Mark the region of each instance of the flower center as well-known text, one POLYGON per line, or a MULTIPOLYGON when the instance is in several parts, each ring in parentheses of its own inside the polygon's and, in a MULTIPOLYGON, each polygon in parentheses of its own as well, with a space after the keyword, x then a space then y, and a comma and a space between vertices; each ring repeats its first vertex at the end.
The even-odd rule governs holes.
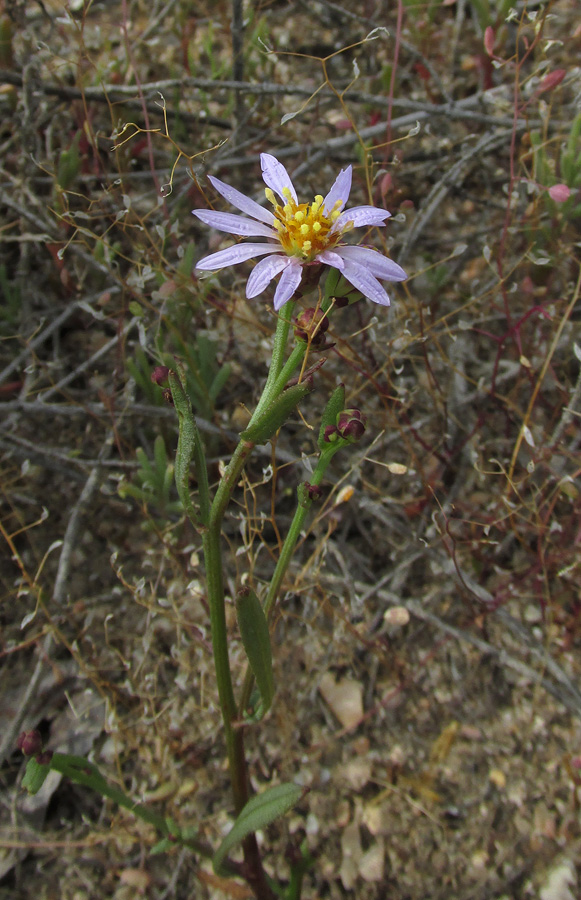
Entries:
POLYGON ((286 201, 284 205, 278 203, 272 190, 268 187, 265 192, 268 200, 274 208, 274 226, 278 233, 279 239, 287 255, 296 256, 306 261, 311 261, 324 249, 334 246, 340 239, 344 229, 331 231, 341 213, 342 201, 337 199, 331 212, 326 215, 324 211, 324 197, 317 195, 312 204, 296 204, 288 188, 283 189, 283 195, 286 201))

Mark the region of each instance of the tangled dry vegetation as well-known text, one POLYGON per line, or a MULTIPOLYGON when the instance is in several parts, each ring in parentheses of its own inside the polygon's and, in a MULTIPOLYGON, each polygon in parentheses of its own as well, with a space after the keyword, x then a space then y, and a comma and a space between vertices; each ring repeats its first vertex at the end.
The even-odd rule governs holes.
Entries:
MULTIPOLYGON (((269 298, 244 300, 245 265, 199 281, 191 273, 197 257, 226 243, 191 217, 191 208, 220 204, 204 177, 208 171, 250 193, 260 191, 259 153, 268 150, 285 162, 306 200, 327 189, 341 165, 355 164, 353 201, 389 207, 394 218, 365 239, 404 265, 411 278, 395 290, 390 311, 363 302, 335 314, 331 328, 334 344, 303 414, 251 462, 225 525, 230 595, 246 576, 259 588, 273 569, 273 551, 289 523, 296 484, 308 474, 320 409, 339 376, 370 419, 366 438, 350 455, 348 472, 336 466, 291 569, 275 629, 277 698, 268 722, 248 738, 255 788, 284 778, 311 788, 297 811, 262 836, 267 868, 284 873, 284 849, 305 835, 316 861, 305 888, 305 897, 407 900, 574 899, 580 881, 580 442, 579 229, 581 202, 579 26, 574 2, 369 2, 362 4, 268 0, 240 3, 4 0, 0 38, 0 287, 0 446, 2 555, 0 897, 71 900, 248 896, 181 850, 151 858, 152 831, 101 799, 55 778, 32 799, 19 788, 23 763, 14 742, 21 727, 40 727, 52 748, 91 757, 129 793, 216 841, 229 825, 230 800, 213 676, 199 539, 186 524, 167 472, 177 440, 174 416, 148 382, 151 367, 174 354, 184 361, 215 473, 233 446, 266 372, 274 315, 269 298)), ((244 663, 231 616, 234 667, 240 675, 244 663)))

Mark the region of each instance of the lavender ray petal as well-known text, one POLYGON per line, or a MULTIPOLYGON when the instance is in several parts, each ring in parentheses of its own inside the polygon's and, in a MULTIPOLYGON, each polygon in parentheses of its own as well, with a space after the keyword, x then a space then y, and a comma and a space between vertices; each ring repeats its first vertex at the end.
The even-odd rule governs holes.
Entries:
POLYGON ((370 226, 382 226, 385 220, 392 215, 388 211, 370 206, 361 206, 345 210, 337 220, 333 229, 333 231, 342 229, 349 222, 353 222, 353 227, 370 226))
POLYGON ((214 176, 208 176, 209 180, 217 192, 232 205, 241 211, 252 217, 269 225, 273 225, 274 219, 273 214, 239 191, 214 176))
POLYGON ((344 261, 341 253, 339 252, 342 248, 337 247, 337 252, 328 250, 324 250, 319 253, 316 258, 317 261, 341 270, 344 268, 344 261))
POLYGON ((246 286, 246 298, 251 299, 264 291, 270 282, 278 273, 292 263, 287 256, 278 256, 273 254, 261 260, 253 269, 248 279, 246 286))
POLYGON ((352 173, 352 165, 346 168, 341 170, 330 190, 327 194, 324 200, 324 214, 327 215, 333 211, 335 203, 341 199, 341 205, 338 209, 343 210, 348 200, 351 191, 352 173))
POLYGON ((275 292, 274 299, 274 309, 277 311, 292 297, 299 285, 302 277, 302 268, 299 263, 291 259, 290 263, 284 271, 275 292))
POLYGON ((268 253, 276 253, 281 250, 278 245, 267 243, 242 243, 219 251, 203 258, 196 263, 195 269, 202 271, 212 271, 243 262, 254 257, 264 255, 268 253))
POLYGON ((370 273, 377 278, 393 282, 407 280, 407 273, 396 263, 375 250, 358 246, 339 246, 336 251, 344 260, 358 263, 369 270, 370 273))
POLYGON ((358 263, 351 260, 345 260, 345 265, 342 273, 345 278, 366 297, 374 302, 384 306, 390 306, 390 299, 380 283, 369 270, 358 263))
POLYGON ((279 195, 284 204, 288 200, 284 196, 283 189, 288 188, 295 203, 298 203, 297 195, 291 179, 284 165, 278 161, 275 157, 269 154, 262 153, 260 158, 261 160, 262 173, 263 179, 266 185, 279 195))
POLYGON ((201 209, 192 211, 194 215, 206 224, 218 230, 226 232, 231 234, 245 236, 263 236, 273 239, 277 239, 277 232, 265 224, 239 216, 224 212, 201 209))

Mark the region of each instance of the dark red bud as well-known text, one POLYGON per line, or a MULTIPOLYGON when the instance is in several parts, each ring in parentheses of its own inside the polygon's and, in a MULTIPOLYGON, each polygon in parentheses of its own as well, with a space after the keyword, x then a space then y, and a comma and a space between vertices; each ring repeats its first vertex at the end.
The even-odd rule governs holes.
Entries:
POLYGON ((310 343, 315 348, 325 344, 325 333, 329 326, 329 321, 327 317, 320 309, 312 308, 307 308, 297 317, 294 331, 295 337, 299 340, 310 343))
POLYGON ((321 487, 317 485, 313 485, 308 482, 305 482, 305 486, 309 499, 313 500, 317 500, 323 495, 323 491, 321 487))
POLYGON ((366 418, 357 407, 350 409, 346 409, 337 416, 337 431, 341 437, 352 442, 358 441, 363 435, 365 431, 366 422, 366 418))
POLYGON ((323 439, 324 439, 324 442, 329 443, 333 442, 337 439, 338 433, 336 426, 329 425, 325 427, 323 439))
POLYGON ((339 414, 338 418, 344 418, 353 419, 364 422, 366 421, 366 416, 357 408, 349 408, 344 410, 339 414))
POLYGON ((151 373, 151 381, 159 386, 163 386, 167 381, 169 376, 170 370, 167 366, 157 366, 151 373))
POLYGON ((359 440, 363 435, 365 431, 365 426, 362 422, 354 421, 350 421, 344 428, 341 433, 344 438, 349 439, 355 442, 359 440))
POLYGON ((22 732, 17 739, 17 746, 25 756, 33 756, 42 751, 42 740, 40 732, 37 730, 32 730, 28 732, 22 732))
POLYGON ((48 750, 38 754, 35 758, 36 758, 36 762, 40 765, 49 765, 52 759, 53 755, 53 750, 48 750))

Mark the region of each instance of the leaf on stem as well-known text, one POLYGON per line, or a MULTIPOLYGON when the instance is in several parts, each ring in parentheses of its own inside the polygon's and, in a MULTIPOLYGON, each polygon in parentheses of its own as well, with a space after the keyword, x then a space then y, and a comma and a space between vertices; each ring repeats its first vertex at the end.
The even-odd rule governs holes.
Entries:
POLYGON ((248 835, 267 826, 290 810, 301 798, 304 792, 303 788, 291 783, 277 785, 250 799, 240 813, 232 829, 224 839, 212 860, 214 870, 217 875, 223 875, 227 873, 221 867, 227 855, 232 848, 243 841, 248 835))
POLYGON ((272 653, 268 623, 262 605, 255 592, 250 587, 245 587, 238 594, 236 600, 237 615, 241 636, 245 651, 261 697, 261 718, 271 706, 274 693, 274 682, 272 664, 272 653))
POLYGON ((318 445, 320 450, 326 450, 329 445, 324 439, 327 426, 336 426, 337 417, 345 407, 345 387, 341 383, 332 394, 323 413, 321 421, 321 426, 318 439, 318 445))
POLYGON ((304 397, 314 389, 313 377, 308 377, 304 381, 289 388, 281 393, 259 417, 256 422, 250 425, 240 436, 245 440, 257 444, 266 443, 286 421, 304 397))
POLYGON ((198 515, 191 499, 189 480, 190 468, 195 451, 196 441, 200 440, 191 404, 183 386, 185 379, 180 378, 175 372, 169 371, 169 380, 173 401, 178 414, 179 434, 175 468, 175 481, 179 497, 187 514, 195 526, 198 521, 198 515))

